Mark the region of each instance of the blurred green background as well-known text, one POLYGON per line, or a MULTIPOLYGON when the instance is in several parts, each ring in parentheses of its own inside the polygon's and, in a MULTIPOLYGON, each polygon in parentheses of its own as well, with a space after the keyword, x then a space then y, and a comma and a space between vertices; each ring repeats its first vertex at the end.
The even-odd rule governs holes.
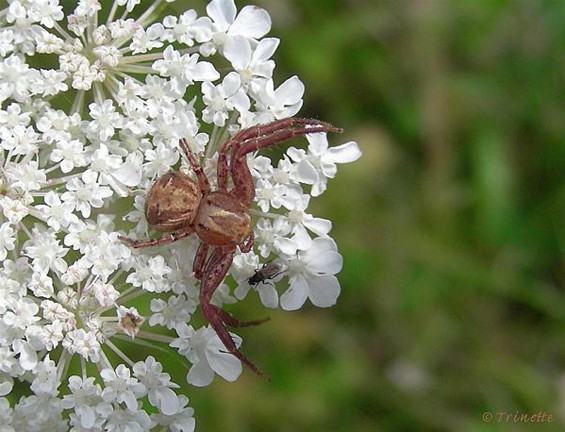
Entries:
MULTIPOLYGON (((564 287, 565 145, 565 1, 413 0, 257 0, 251 2, 267 9, 274 20, 271 34, 283 40, 275 56, 277 84, 296 73, 306 85, 305 105, 300 114, 325 119, 345 128, 343 136, 332 136, 333 145, 356 139, 365 155, 357 163, 341 166, 325 194, 312 202, 313 214, 333 220, 333 233, 343 255, 342 294, 336 307, 326 310, 308 306, 297 312, 273 312, 269 324, 239 332, 245 339, 244 352, 274 379, 267 384, 245 369, 242 378, 232 385, 217 379, 211 387, 188 392, 200 432, 238 431, 552 431, 563 430, 563 420, 535 424, 503 418, 500 413, 533 415, 540 412, 565 419, 565 298, 564 287), (493 422, 483 421, 484 412, 494 413, 493 422)), ((251 297, 236 312, 239 317, 265 315, 251 297)))

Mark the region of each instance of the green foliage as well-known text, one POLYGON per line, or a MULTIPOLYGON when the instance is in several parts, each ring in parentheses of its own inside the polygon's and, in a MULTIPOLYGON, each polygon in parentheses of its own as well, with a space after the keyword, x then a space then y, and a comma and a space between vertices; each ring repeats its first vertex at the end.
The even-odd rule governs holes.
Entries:
MULTIPOLYGON (((565 164, 565 59, 562 48, 565 44, 565 3, 550 1, 394 1, 354 0, 265 2, 258 2, 273 15, 273 33, 283 41, 276 55, 278 83, 296 73, 306 83, 306 104, 301 114, 318 117, 344 127, 344 136, 331 141, 357 140, 365 155, 359 162, 342 168, 315 209, 316 215, 333 220, 333 233, 344 256, 341 299, 335 308, 320 311, 312 307, 295 313, 274 313, 271 322, 245 333, 245 352, 274 378, 271 384, 264 383, 248 372, 236 384, 218 383, 191 396, 200 430, 261 431, 498 431, 563 430, 562 420, 543 424, 497 421, 496 413, 533 414, 542 411, 562 419, 565 412, 565 274, 564 270, 565 164), (485 422, 481 416, 488 411, 495 414, 493 422, 485 422)), ((241 318, 256 311, 237 311, 241 318)))

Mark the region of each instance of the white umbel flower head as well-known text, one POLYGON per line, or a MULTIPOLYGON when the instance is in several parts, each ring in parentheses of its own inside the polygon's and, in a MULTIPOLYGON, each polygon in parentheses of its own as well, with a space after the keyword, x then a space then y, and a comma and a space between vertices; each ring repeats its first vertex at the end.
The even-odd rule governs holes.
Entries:
MULTIPOLYGON (((193 409, 165 369, 188 364, 186 385, 207 386, 217 376, 234 382, 242 372, 241 360, 228 353, 212 327, 193 327, 191 319, 198 306, 199 283, 191 269, 198 244, 194 235, 167 247, 135 251, 119 240, 119 234, 141 239, 152 235, 144 215, 145 196, 157 177, 173 169, 194 175, 178 153, 178 140, 185 137, 215 188, 218 149, 229 135, 247 127, 296 115, 303 103, 304 86, 296 75, 279 84, 272 78, 279 39, 267 37, 272 22, 266 10, 250 5, 237 10, 234 0, 211 0, 203 17, 189 9, 177 16, 167 15, 167 0, 144 2, 133 0, 61 2, 57 0, 9 0, 0 13, 0 273, 0 396, 8 395, 17 384, 25 395, 14 403, 0 397, 1 430, 195 430, 193 409), (166 365, 149 356, 147 346, 168 350, 166 365)), ((213 301, 217 304, 240 300, 256 293, 267 308, 300 309, 307 299, 319 307, 333 306, 341 290, 336 275, 341 270, 341 257, 330 235, 331 223, 308 212, 309 199, 322 193, 336 173, 336 164, 354 161, 361 155, 355 142, 329 148, 325 135, 314 135, 303 141, 307 150, 291 149, 275 167, 269 158, 256 155, 246 157, 256 186, 256 199, 250 211, 254 217, 255 248, 245 256, 239 253, 213 301), (284 270, 267 284, 248 285, 248 279, 262 263, 276 258, 284 270), (232 296, 231 278, 240 286, 232 296)), ((243 340, 232 334, 238 347, 243 340)))

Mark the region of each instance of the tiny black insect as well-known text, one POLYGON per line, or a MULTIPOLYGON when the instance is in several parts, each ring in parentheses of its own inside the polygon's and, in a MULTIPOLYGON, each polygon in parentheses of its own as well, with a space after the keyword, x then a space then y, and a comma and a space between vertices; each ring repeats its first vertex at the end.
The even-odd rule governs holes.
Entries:
POLYGON ((282 273, 282 266, 279 264, 270 262, 264 264, 260 269, 256 270, 254 274, 248 280, 249 285, 256 286, 261 283, 265 283, 271 280, 276 277, 282 273))

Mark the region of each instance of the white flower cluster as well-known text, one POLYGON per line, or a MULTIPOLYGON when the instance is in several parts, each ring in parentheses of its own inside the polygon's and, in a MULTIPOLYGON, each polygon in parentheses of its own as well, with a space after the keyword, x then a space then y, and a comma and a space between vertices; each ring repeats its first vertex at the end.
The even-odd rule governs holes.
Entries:
MULTIPOLYGON (((0 11, 0 299, 0 417, 3 431, 66 430, 146 431, 153 430, 192 431, 196 425, 186 397, 172 390, 178 387, 155 359, 127 351, 120 339, 168 348, 193 365, 187 375, 189 384, 207 386, 217 374, 232 382, 243 369, 238 359, 226 352, 214 331, 207 326, 195 329, 188 323, 198 304, 198 286, 190 267, 198 242, 193 236, 167 247, 135 252, 118 240, 118 231, 131 237, 147 238, 150 234, 143 213, 145 194, 158 176, 175 167, 189 171, 177 148, 179 138, 186 138, 213 183, 218 148, 231 133, 253 125, 296 115, 302 104, 304 86, 296 76, 276 87, 272 76, 278 39, 265 37, 272 25, 267 11, 250 5, 237 11, 233 0, 211 0, 203 17, 191 9, 178 16, 166 16, 166 1, 156 0, 137 7, 141 0, 79 0, 73 10, 64 10, 57 0, 8 0, 7 8, 0 11), (15 379, 25 387, 27 395, 9 403, 15 379), (166 327, 173 336, 149 330, 154 326, 166 327), (150 306, 143 316, 137 309, 142 301, 150 306), (142 408, 151 405, 150 415, 142 408)), ((320 308, 334 305, 341 289, 335 275, 341 270, 342 260, 329 234, 331 223, 307 213, 309 199, 325 192, 327 179, 336 176, 336 163, 352 162, 361 155, 354 141, 330 149, 325 134, 307 135, 307 150, 291 148, 275 167, 265 156, 248 156, 256 186, 255 251, 235 257, 230 273, 238 284, 235 299, 223 283, 213 299, 218 305, 243 299, 251 289, 247 281, 264 262, 275 259, 288 283, 280 298, 273 284, 261 283, 253 286, 267 308, 299 309, 307 299, 320 308)))

